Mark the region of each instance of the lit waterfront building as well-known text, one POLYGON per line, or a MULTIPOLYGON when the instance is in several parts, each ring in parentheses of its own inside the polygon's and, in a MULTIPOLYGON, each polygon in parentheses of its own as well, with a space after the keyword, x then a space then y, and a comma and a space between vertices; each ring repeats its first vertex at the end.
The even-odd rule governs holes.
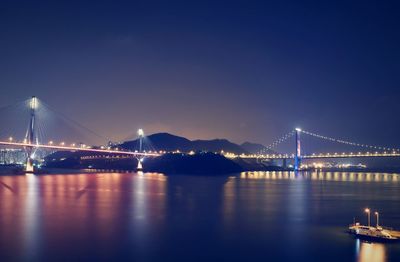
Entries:
POLYGON ((21 149, 17 149, 3 148, 4 149, 0 149, 0 164, 4 165, 11 164, 21 164, 25 163, 26 158, 26 154, 25 150, 21 149))

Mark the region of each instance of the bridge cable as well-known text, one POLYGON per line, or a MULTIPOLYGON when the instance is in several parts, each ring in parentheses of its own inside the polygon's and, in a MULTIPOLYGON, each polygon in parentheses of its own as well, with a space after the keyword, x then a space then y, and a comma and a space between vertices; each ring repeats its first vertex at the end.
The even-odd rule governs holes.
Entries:
POLYGON ((366 148, 382 150, 393 151, 400 151, 400 149, 393 148, 387 147, 377 146, 364 144, 353 142, 348 141, 325 136, 321 135, 311 132, 303 130, 300 131, 300 132, 314 137, 329 141, 348 145, 353 146, 362 147, 366 148))
POLYGON ((266 146, 261 150, 257 153, 260 154, 268 153, 268 150, 271 150, 280 144, 284 142, 290 138, 294 136, 295 132, 296 131, 292 131, 288 133, 276 140, 272 143, 267 146, 266 146))

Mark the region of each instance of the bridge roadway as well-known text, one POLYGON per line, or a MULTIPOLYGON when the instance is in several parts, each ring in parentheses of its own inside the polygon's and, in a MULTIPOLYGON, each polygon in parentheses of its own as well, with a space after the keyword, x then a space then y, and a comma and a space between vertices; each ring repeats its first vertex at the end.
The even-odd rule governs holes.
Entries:
MULTIPOLYGON (((302 159, 320 159, 343 158, 360 158, 391 157, 400 157, 400 152, 385 152, 381 153, 377 152, 372 153, 368 152, 367 153, 360 152, 356 153, 328 153, 318 154, 304 155, 298 156, 302 159)), ((278 154, 256 155, 252 154, 250 155, 240 154, 242 155, 231 154, 227 153, 229 154, 225 154, 225 157, 230 158, 256 159, 295 159, 295 154, 288 155, 290 154, 278 154)))
MULTIPOLYGON (((41 144, 34 144, 19 142, 4 141, 0 141, 0 145, 11 146, 37 148, 51 149, 62 150, 75 151, 92 152, 114 154, 126 155, 139 156, 160 156, 160 153, 138 152, 116 150, 100 149, 79 147, 69 146, 53 145, 41 144)), ((302 159, 320 159, 343 158, 359 158, 382 157, 400 157, 400 152, 396 151, 392 152, 382 152, 384 153, 376 152, 372 153, 368 152, 364 153, 363 152, 353 153, 329 153, 319 154, 303 155, 299 157, 302 159)), ((295 154, 288 155, 290 154, 259 154, 261 155, 253 154, 248 155, 242 154, 239 155, 235 154, 227 153, 223 155, 228 158, 258 159, 295 159, 295 154)))
POLYGON ((26 147, 35 148, 54 149, 58 150, 77 151, 90 152, 103 153, 114 154, 127 155, 131 155, 140 157, 151 156, 158 156, 162 155, 158 153, 138 152, 127 151, 115 150, 101 149, 87 148, 68 146, 50 145, 38 144, 34 144, 18 142, 14 142, 0 141, 0 145, 9 146, 26 147))

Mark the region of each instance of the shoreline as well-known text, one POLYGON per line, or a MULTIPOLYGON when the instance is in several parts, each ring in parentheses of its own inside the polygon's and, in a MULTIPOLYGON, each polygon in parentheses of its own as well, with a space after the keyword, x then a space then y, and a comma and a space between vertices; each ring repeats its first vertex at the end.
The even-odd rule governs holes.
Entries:
MULTIPOLYGON (((167 175, 178 175, 213 176, 220 176, 244 172, 296 172, 292 169, 284 168, 273 166, 269 167, 243 170, 237 172, 215 173, 212 172, 208 173, 204 173, 188 172, 182 173, 178 172, 176 173, 164 172, 153 170, 148 170, 144 169, 143 171, 132 170, 122 169, 93 169, 55 168, 46 168, 33 172, 33 174, 38 175, 68 174, 77 174, 118 173, 136 173, 140 172, 147 173, 161 173, 167 175)), ((310 173, 314 172, 321 173, 337 172, 344 173, 375 173, 396 174, 400 174, 400 168, 365 168, 361 169, 353 168, 344 169, 336 168, 328 168, 324 169, 305 169, 297 171, 303 173, 310 173)), ((0 166, 0 176, 10 176, 23 175, 28 174, 19 167, 12 168, 8 167, 0 166)))

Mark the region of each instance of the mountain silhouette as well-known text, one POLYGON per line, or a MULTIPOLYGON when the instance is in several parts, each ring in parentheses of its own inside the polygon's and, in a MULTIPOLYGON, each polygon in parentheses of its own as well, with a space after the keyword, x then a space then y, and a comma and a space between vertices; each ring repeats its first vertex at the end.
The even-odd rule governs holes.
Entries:
MULTIPOLYGON (((174 151, 178 150, 182 152, 197 151, 214 152, 218 153, 222 151, 227 152, 238 154, 247 153, 251 153, 247 149, 226 139, 198 140, 190 140, 186 138, 167 133, 158 133, 147 136, 143 144, 143 150, 174 151)), ((124 142, 118 146, 127 150, 138 150, 139 139, 136 140, 124 142)))

